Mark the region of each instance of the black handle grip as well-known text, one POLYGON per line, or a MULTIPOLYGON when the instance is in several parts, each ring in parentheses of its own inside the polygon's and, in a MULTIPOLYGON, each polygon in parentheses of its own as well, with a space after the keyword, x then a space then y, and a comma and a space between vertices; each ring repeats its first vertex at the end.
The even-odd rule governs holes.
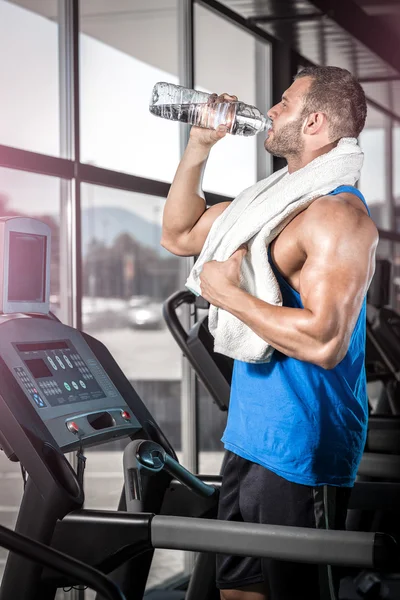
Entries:
POLYGON ((163 302, 163 316, 170 331, 175 340, 184 354, 186 354, 187 347, 186 344, 188 336, 177 315, 176 311, 179 306, 183 304, 194 304, 196 300, 196 296, 187 290, 178 290, 163 302))

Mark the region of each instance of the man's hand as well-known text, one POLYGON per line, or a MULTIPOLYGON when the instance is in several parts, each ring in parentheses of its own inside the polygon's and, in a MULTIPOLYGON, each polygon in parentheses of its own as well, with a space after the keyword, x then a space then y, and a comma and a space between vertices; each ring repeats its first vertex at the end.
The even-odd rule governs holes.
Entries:
POLYGON ((227 295, 232 287, 238 288, 240 283, 240 279, 241 263, 247 251, 247 246, 242 246, 231 255, 228 260, 220 262, 213 260, 204 264, 200 277, 201 296, 211 304, 216 307, 221 308, 227 295))
MULTIPOLYGON (((195 126, 191 126, 189 142, 190 146, 196 146, 196 145, 209 150, 216 144, 216 142, 225 137, 229 129, 229 124, 225 125, 221 124, 216 130, 195 126)), ((205 118, 208 111, 215 111, 218 104, 223 103, 237 102, 238 100, 237 96, 231 95, 225 93, 220 95, 214 94, 211 95, 207 103, 210 107, 204 111, 205 118)))

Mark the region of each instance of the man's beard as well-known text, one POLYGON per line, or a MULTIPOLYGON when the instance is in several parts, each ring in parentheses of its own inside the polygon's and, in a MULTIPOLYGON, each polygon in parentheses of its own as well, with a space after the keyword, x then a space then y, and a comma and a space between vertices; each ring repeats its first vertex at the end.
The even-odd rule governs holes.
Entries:
POLYGON ((281 157, 286 159, 302 154, 304 147, 304 142, 301 137, 301 131, 304 117, 299 117, 298 119, 285 125, 277 131, 274 131, 272 139, 267 139, 265 142, 265 149, 271 154, 277 157, 281 157))

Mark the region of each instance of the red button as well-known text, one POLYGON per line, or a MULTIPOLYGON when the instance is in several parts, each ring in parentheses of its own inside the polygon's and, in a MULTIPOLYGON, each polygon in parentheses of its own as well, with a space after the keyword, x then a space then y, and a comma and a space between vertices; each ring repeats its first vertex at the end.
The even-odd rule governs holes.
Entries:
POLYGON ((69 431, 75 434, 76 434, 79 432, 79 428, 77 424, 75 422, 71 421, 70 420, 67 424, 67 427, 69 431))
POLYGON ((130 420, 131 418, 130 414, 128 414, 130 413, 129 412, 125 411, 125 410, 121 412, 121 416, 126 420, 130 420))

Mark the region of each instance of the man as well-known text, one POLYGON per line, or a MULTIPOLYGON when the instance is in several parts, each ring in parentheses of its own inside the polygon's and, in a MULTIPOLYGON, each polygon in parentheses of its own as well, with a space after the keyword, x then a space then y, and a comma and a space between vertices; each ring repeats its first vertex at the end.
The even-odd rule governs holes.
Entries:
MULTIPOLYGON (((254 364, 235 361, 228 423, 222 440, 229 453, 221 489, 219 519, 294 526, 344 528, 348 500, 365 442, 368 413, 364 364, 365 340, 365 296, 373 274, 378 235, 362 195, 355 188, 343 186, 315 200, 289 223, 269 246, 269 260, 281 289, 284 305, 274 307, 239 288, 240 267, 247 248, 239 248, 227 261, 206 263, 201 274, 201 294, 211 304, 233 314, 275 349, 270 363, 254 364)), ((300 72, 279 103, 268 111, 274 125, 264 144, 267 151, 287 160, 289 174, 297 171, 319 156, 332 150, 343 137, 358 137, 366 121, 366 101, 362 88, 348 71, 334 67, 314 67, 300 72)), ((214 131, 192 127, 188 145, 176 173, 164 210, 162 245, 177 256, 199 255, 214 220, 228 207, 227 201, 206 210, 201 188, 201 178, 211 147, 227 133, 222 126, 214 131)), ((319 598, 319 572, 317 566, 230 556, 217 556, 217 581, 223 600, 315 600, 319 598)), ((333 599, 336 582, 327 568, 324 574, 333 599)), ((217 101, 235 101, 237 97, 224 94, 217 101)))

